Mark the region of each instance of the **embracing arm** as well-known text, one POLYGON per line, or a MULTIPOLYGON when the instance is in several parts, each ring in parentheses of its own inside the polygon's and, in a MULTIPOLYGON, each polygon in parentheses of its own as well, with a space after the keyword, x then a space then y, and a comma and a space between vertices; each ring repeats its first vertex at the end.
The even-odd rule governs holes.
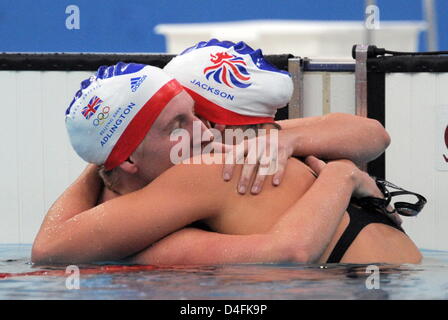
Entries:
MULTIPOLYGON (((263 161, 273 161, 278 169, 272 178, 273 185, 279 185, 283 178, 286 167, 287 159, 292 156, 300 157, 313 156, 327 160, 348 159, 354 162, 359 167, 381 155, 390 143, 390 137, 382 125, 376 120, 344 113, 332 113, 322 116, 278 121, 277 124, 281 125, 282 129, 278 131, 278 143, 274 148, 274 155, 268 156, 263 161)), ((255 164, 245 164, 244 168, 241 173, 238 191, 243 194, 250 188, 252 194, 256 194, 260 192, 266 177, 255 164), (255 170, 257 170, 256 178, 251 180, 255 170)), ((233 174, 234 164, 227 164, 223 170, 223 180, 230 180, 233 174)), ((260 145, 268 145, 271 140, 268 140, 260 145)), ((247 147, 241 150, 248 153, 247 147)))
POLYGON ((98 174, 98 166, 90 163, 83 171, 81 174, 64 192, 54 203, 49 210, 40 229, 50 226, 56 222, 67 220, 79 213, 89 209, 96 205, 97 202, 103 187, 102 181, 98 174))
POLYGON ((223 196, 217 191, 209 190, 205 193, 198 193, 195 187, 201 189, 203 181, 191 179, 197 175, 195 170, 201 170, 200 166, 190 165, 187 171, 184 165, 178 165, 167 171, 145 188, 94 206, 97 197, 92 196, 88 202, 81 197, 86 196, 84 187, 92 183, 95 176, 88 169, 57 201, 49 211, 33 244, 32 262, 43 263, 88 262, 121 259, 143 249, 154 242, 171 233, 196 221, 210 217, 220 209, 220 200, 223 196), (59 217, 58 212, 62 213, 59 217))
MULTIPOLYGON (((132 254, 139 252, 134 262, 145 263, 219 263, 238 262, 299 261, 304 262, 313 261, 319 256, 330 240, 344 212, 353 190, 353 180, 350 172, 338 163, 329 164, 306 194, 300 199, 268 233, 261 235, 236 236, 199 232, 188 229, 172 233, 193 222, 213 216, 223 204, 221 200, 227 198, 221 188, 209 188, 210 177, 216 176, 216 168, 209 173, 206 169, 214 166, 187 166, 175 166, 143 189, 106 202, 93 208, 74 214, 76 210, 61 219, 51 219, 48 215, 34 243, 32 261, 40 263, 77 262, 86 262, 122 259, 132 254), (163 238, 163 240, 148 249, 142 250, 163 238), (321 194, 331 195, 322 200, 321 194), (177 198, 173 202, 173 194, 177 198)), ((226 191, 234 192, 231 185, 219 183, 228 186, 226 191)), ((58 199, 59 206, 64 199, 58 199)), ((217 176, 215 183, 219 182, 217 176)))
POLYGON ((344 113, 331 113, 323 116, 285 120, 277 122, 284 129, 282 134, 285 135, 285 139, 290 140, 293 147, 293 155, 300 157, 311 155, 324 159, 330 160, 335 159, 349 159, 358 165, 369 162, 381 155, 390 143, 390 137, 382 125, 376 120, 344 113))
POLYGON ((340 222, 349 202, 356 184, 353 173, 353 169, 342 163, 331 163, 326 166, 310 189, 291 207, 285 213, 269 232, 264 234, 244 235, 229 235, 189 228, 173 233, 131 258, 130 262, 142 264, 213 264, 236 263, 275 262, 289 261, 300 262, 314 262, 318 260, 330 242, 340 222))

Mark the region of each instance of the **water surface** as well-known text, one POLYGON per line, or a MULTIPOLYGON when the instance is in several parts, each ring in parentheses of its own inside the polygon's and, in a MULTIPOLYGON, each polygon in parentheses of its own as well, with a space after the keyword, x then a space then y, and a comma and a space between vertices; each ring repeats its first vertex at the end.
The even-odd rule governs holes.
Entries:
POLYGON ((29 261, 31 245, 0 245, 0 299, 287 299, 448 299, 448 252, 442 251, 422 250, 424 257, 423 263, 419 265, 379 265, 379 289, 367 289, 366 282, 371 273, 366 273, 366 265, 333 264, 325 265, 281 264, 242 264, 207 266, 158 267, 148 266, 141 268, 137 266, 97 265, 80 265, 80 288, 71 290, 66 288, 67 276, 65 266, 37 267, 31 265, 29 261))

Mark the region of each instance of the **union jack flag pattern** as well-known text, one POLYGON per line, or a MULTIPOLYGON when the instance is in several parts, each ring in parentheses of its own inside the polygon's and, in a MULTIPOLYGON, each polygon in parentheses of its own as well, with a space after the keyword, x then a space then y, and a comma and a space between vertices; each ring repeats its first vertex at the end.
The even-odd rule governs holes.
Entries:
POLYGON ((246 67, 246 63, 242 57, 235 56, 230 54, 226 52, 219 52, 215 54, 210 54, 211 58, 210 60, 214 65, 205 68, 203 72, 208 80, 211 75, 213 75, 213 79, 220 84, 224 84, 231 88, 235 86, 239 88, 245 88, 249 87, 252 83, 243 83, 250 80, 250 75, 246 67))
POLYGON ((91 116, 95 114, 97 110, 101 105, 102 101, 103 102, 99 97, 95 96, 91 98, 87 106, 84 107, 81 113, 87 120, 90 119, 91 116))

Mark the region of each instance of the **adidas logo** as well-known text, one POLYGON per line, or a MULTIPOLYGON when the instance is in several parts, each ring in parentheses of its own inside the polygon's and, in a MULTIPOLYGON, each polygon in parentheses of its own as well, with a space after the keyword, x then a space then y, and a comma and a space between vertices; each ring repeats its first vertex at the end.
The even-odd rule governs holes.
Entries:
POLYGON ((147 77, 147 75, 143 75, 142 77, 138 77, 132 78, 130 79, 131 83, 131 91, 133 92, 137 91, 137 90, 139 87, 147 77))

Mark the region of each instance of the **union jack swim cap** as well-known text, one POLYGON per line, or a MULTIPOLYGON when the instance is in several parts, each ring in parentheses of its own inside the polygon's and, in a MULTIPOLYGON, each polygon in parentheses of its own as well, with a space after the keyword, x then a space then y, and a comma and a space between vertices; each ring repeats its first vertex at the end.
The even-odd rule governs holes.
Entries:
POLYGON ((105 166, 106 170, 110 170, 125 161, 135 150, 142 141, 161 112, 171 99, 183 90, 182 86, 174 79, 165 73, 162 69, 147 65, 121 62, 113 66, 101 66, 93 76, 81 82, 81 87, 66 111, 65 121, 71 143, 77 154, 87 162, 105 166))
POLYGON ((194 46, 187 49, 172 60, 163 69, 179 81, 195 100, 195 110, 197 114, 212 122, 228 125, 240 125, 273 122, 276 110, 286 105, 290 100, 293 89, 293 84, 289 73, 278 69, 265 60, 260 49, 254 50, 243 42, 234 43, 229 41, 220 41, 215 38, 207 42, 200 42, 194 46))

